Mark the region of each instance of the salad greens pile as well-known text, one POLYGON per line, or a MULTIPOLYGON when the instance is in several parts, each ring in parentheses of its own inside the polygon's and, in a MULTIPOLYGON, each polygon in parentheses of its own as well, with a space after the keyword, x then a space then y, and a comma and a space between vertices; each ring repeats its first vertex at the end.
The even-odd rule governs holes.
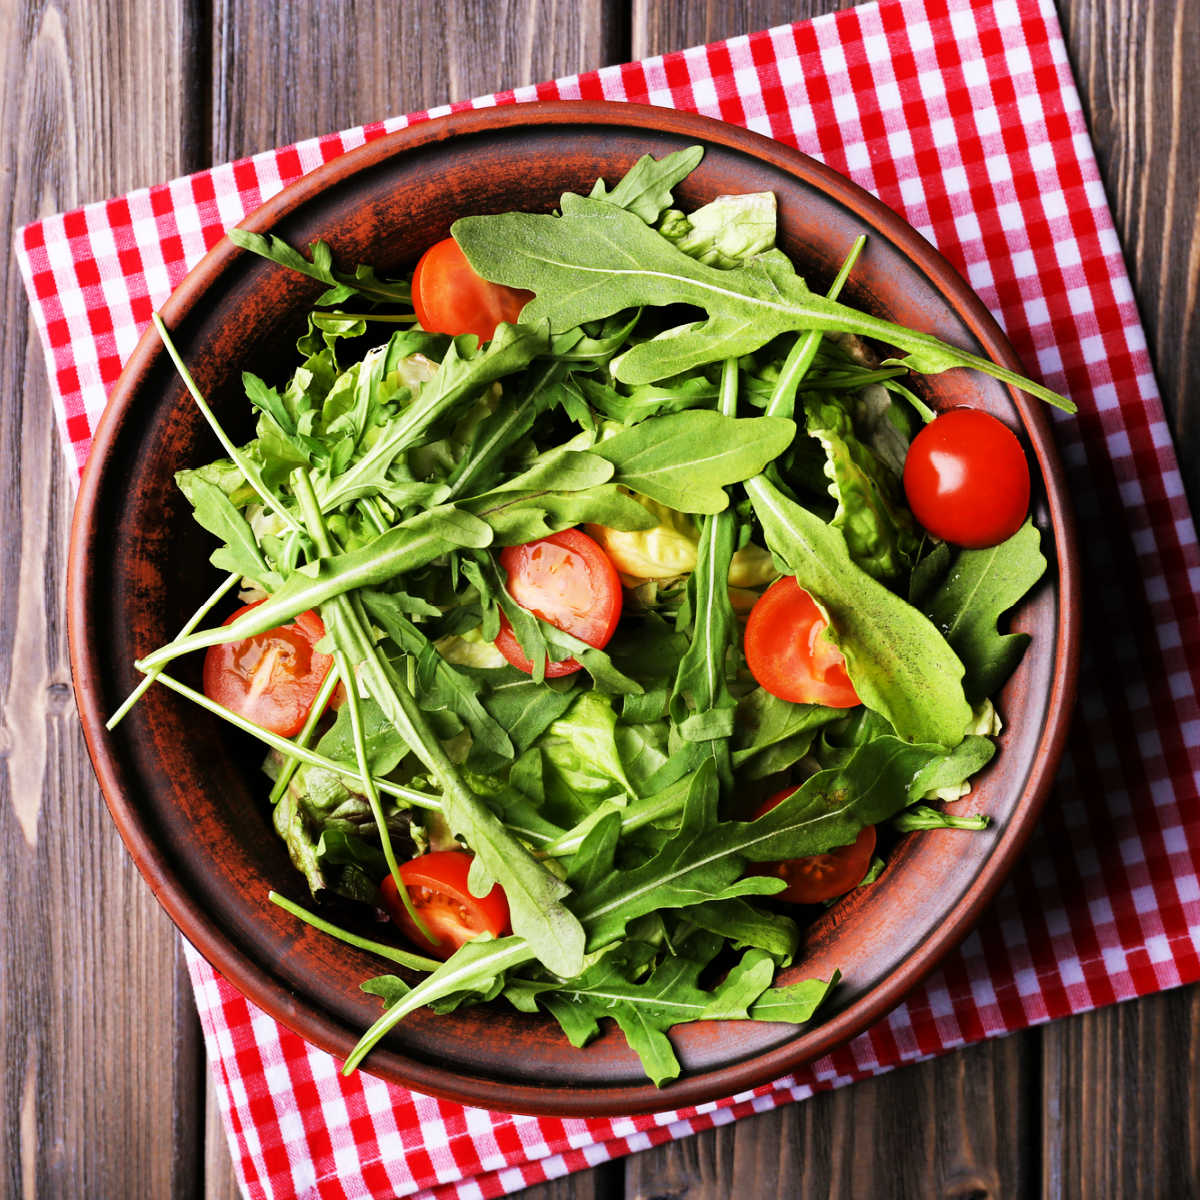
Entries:
POLYGON ((347 931, 288 899, 272 897, 299 917, 407 968, 364 983, 387 1007, 346 1063, 349 1070, 408 1012, 502 998, 523 1011, 548 1011, 580 1047, 613 1017, 658 1085, 680 1072, 666 1032, 679 1022, 705 1018, 807 1022, 837 979, 776 983, 801 948, 801 926, 769 899, 785 884, 754 866, 849 845, 865 826, 894 821, 896 829, 982 827, 983 820, 944 816, 928 802, 961 796, 992 755, 999 724, 990 700, 1015 666, 1027 640, 997 626, 1046 568, 1032 523, 994 549, 957 551, 922 534, 906 507, 899 477, 909 440, 932 414, 903 381, 912 372, 971 366, 1067 408, 1069 402, 995 364, 864 314, 836 300, 859 246, 826 297, 811 291, 776 242, 772 195, 721 197, 688 215, 673 208, 672 190, 701 159, 696 148, 637 164, 615 187, 563 195, 558 213, 464 217, 452 234, 482 277, 535 293, 516 325, 501 325, 490 343, 427 332, 412 322, 408 283, 339 270, 322 242, 306 257, 277 239, 234 230, 238 244, 323 282, 287 381, 243 375, 257 436, 235 447, 175 359, 225 448, 225 457, 177 476, 197 520, 220 543, 211 560, 228 576, 176 639, 136 664, 151 679, 191 697, 267 744, 274 824, 317 901, 338 897, 377 906, 380 882, 416 851, 464 845, 473 851, 472 892, 503 886, 513 933, 468 943, 443 963, 347 931), (318 608, 335 666, 301 734, 290 740, 260 729, 165 673, 178 656, 267 631, 318 608), (755 684, 743 665, 740 619, 763 587, 787 573, 818 600, 863 706, 850 710, 785 702, 755 684), (495 551, 580 525, 590 529, 623 575, 626 613, 605 649, 592 648, 515 604, 495 551), (198 626, 236 586, 262 602, 227 625, 198 626), (524 676, 494 650, 503 612, 535 670, 524 676), (798 790, 756 820, 748 813, 784 779, 798 790), (572 656, 582 672, 544 679, 544 662, 572 656), (323 711, 337 683, 347 696, 334 718, 323 711), (900 348, 903 358, 880 357, 874 342, 900 348))

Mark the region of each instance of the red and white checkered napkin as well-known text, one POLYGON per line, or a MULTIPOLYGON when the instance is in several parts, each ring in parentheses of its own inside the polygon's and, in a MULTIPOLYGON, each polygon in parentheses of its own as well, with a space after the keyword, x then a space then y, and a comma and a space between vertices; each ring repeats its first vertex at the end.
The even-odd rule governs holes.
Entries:
MULTIPOLYGON (((237 1170, 250 1196, 494 1196, 974 1041, 1200 978, 1200 756, 1198 562, 1196 539, 1140 326, 1051 0, 885 0, 834 16, 478 100, 477 106, 550 98, 609 98, 691 109, 758 130, 822 159, 884 199, 953 261, 1000 320, 1028 369, 1080 404, 1077 418, 1054 414, 1080 523, 1088 602, 1078 716, 1055 791, 1029 850, 976 932, 919 991, 875 1028, 791 1078, 699 1109, 630 1118, 568 1121, 516 1117, 429 1099, 360 1074, 342 1079, 336 1063, 257 1010, 192 953, 192 976, 237 1170)), ((110 386, 152 312, 227 227, 305 171, 346 149, 435 112, 389 121, 262 155, 30 225, 18 235, 18 254, 46 352, 66 445, 81 465, 110 386)))

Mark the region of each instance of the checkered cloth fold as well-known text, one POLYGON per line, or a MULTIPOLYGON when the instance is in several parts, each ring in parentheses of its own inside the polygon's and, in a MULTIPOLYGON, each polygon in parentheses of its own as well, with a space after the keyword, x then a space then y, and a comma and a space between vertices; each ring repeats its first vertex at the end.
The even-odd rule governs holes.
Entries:
MULTIPOLYGON (((698 1109, 627 1118, 560 1120, 486 1112, 417 1095, 360 1073, 344 1080, 336 1063, 253 1007, 193 952, 188 959, 237 1173, 253 1197, 492 1197, 984 1038, 1200 978, 1200 759, 1198 561, 1195 535, 1127 277, 1051 0, 885 0, 828 17, 485 98, 450 109, 543 99, 606 98, 694 110, 754 129, 814 155, 855 180, 905 217, 956 265, 1000 321, 1029 370, 1080 404, 1076 419, 1054 414, 1084 548, 1088 605, 1077 717, 1054 793, 1028 852, 976 931, 908 1001, 861 1037, 787 1079, 698 1109)), ((80 467, 108 392, 152 312, 222 233, 283 186, 338 153, 444 109, 395 119, 271 152, 31 224, 17 234, 18 256, 45 351, 65 447, 80 467)))

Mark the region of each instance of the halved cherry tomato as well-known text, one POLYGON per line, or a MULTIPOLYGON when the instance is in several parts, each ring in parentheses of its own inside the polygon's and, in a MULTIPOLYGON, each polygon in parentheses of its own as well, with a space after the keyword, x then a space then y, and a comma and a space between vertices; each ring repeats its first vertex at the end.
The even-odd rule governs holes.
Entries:
POLYGON ((474 333, 482 342, 492 339, 499 322, 515 323, 524 305, 533 297, 533 293, 498 285, 485 280, 476 273, 453 238, 446 238, 428 249, 417 263, 412 282, 412 294, 414 309, 421 326, 428 331, 455 335, 474 333))
POLYGON ((775 582, 756 602, 747 621, 744 644, 747 666, 758 683, 778 698, 797 703, 815 703, 837 708, 853 707, 861 703, 847 673, 842 652, 823 634, 829 625, 810 594, 799 587, 794 577, 785 577, 775 582))
POLYGON ((427 954, 445 959, 465 943, 485 932, 498 937, 510 931, 508 904, 503 891, 497 883, 483 899, 472 896, 466 883, 474 855, 464 851, 439 851, 423 855, 401 865, 399 872, 412 905, 436 942, 432 942, 420 933, 402 903, 395 883, 390 874, 381 885, 382 899, 391 919, 411 942, 427 954))
MULTIPOLYGON (((592 538, 577 529, 569 529, 523 545, 505 547, 498 559, 507 576, 507 590, 517 603, 552 625, 599 649, 606 645, 615 631, 621 615, 623 596, 619 575, 608 556, 592 538)), ((500 632, 494 643, 508 661, 520 670, 532 674, 533 665, 524 652, 509 622, 502 612, 500 632)), ((546 677, 555 678, 580 670, 580 664, 573 658, 546 663, 546 677)))
POLYGON ((1006 425, 985 411, 962 407, 943 412, 915 436, 905 462, 903 482, 907 500, 919 523, 935 537, 966 548, 984 548, 1003 542, 1021 527, 1028 511, 1030 496, 1030 476, 1026 457, 1018 439, 1006 425))
MULTIPOLYGON (((818 854, 772 863, 756 864, 752 873, 778 876, 787 882, 787 889, 774 894, 774 898, 800 904, 814 904, 837 898, 858 885, 867 874, 876 844, 875 826, 864 826, 853 843, 818 854)), ((754 813, 753 819, 757 819, 775 807, 794 792, 797 788, 785 788, 764 801, 754 813)))
MULTIPOLYGON (((313 648, 325 635, 324 627, 315 610, 299 614, 293 622, 244 640, 209 647, 203 667, 203 690, 208 697, 268 730, 287 738, 301 732, 333 659, 313 648)), ((226 625, 258 605, 253 603, 238 610, 225 621, 226 625)))

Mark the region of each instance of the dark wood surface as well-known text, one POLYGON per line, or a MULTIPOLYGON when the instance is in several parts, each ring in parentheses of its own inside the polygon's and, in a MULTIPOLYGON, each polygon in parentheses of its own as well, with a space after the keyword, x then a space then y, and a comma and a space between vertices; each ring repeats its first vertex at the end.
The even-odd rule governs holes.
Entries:
MULTIPOLYGON (((73 708, 61 604, 71 488, 53 426, 45 369, 16 269, 5 272, 0 352, 0 519, 4 533, 0 596, 0 840, 0 1196, 232 1198, 236 1193, 176 935, 128 860, 96 790, 73 708)), ((110 0, 0 0, 3 66, 0 208, 9 237, 25 221, 248 153, 383 116, 736 34, 841 7, 837 1, 447 0, 438 6, 377 0, 110 0)), ((717 1199, 738 1196, 1171 1197, 1200 1194, 1200 988, 1147 998, 986 1044, 528 1191, 534 1200, 717 1199)), ((1200 100, 1193 78, 1200 45, 1200 0, 1058 0, 1070 53, 1177 441, 1192 508, 1200 497, 1200 100)))

